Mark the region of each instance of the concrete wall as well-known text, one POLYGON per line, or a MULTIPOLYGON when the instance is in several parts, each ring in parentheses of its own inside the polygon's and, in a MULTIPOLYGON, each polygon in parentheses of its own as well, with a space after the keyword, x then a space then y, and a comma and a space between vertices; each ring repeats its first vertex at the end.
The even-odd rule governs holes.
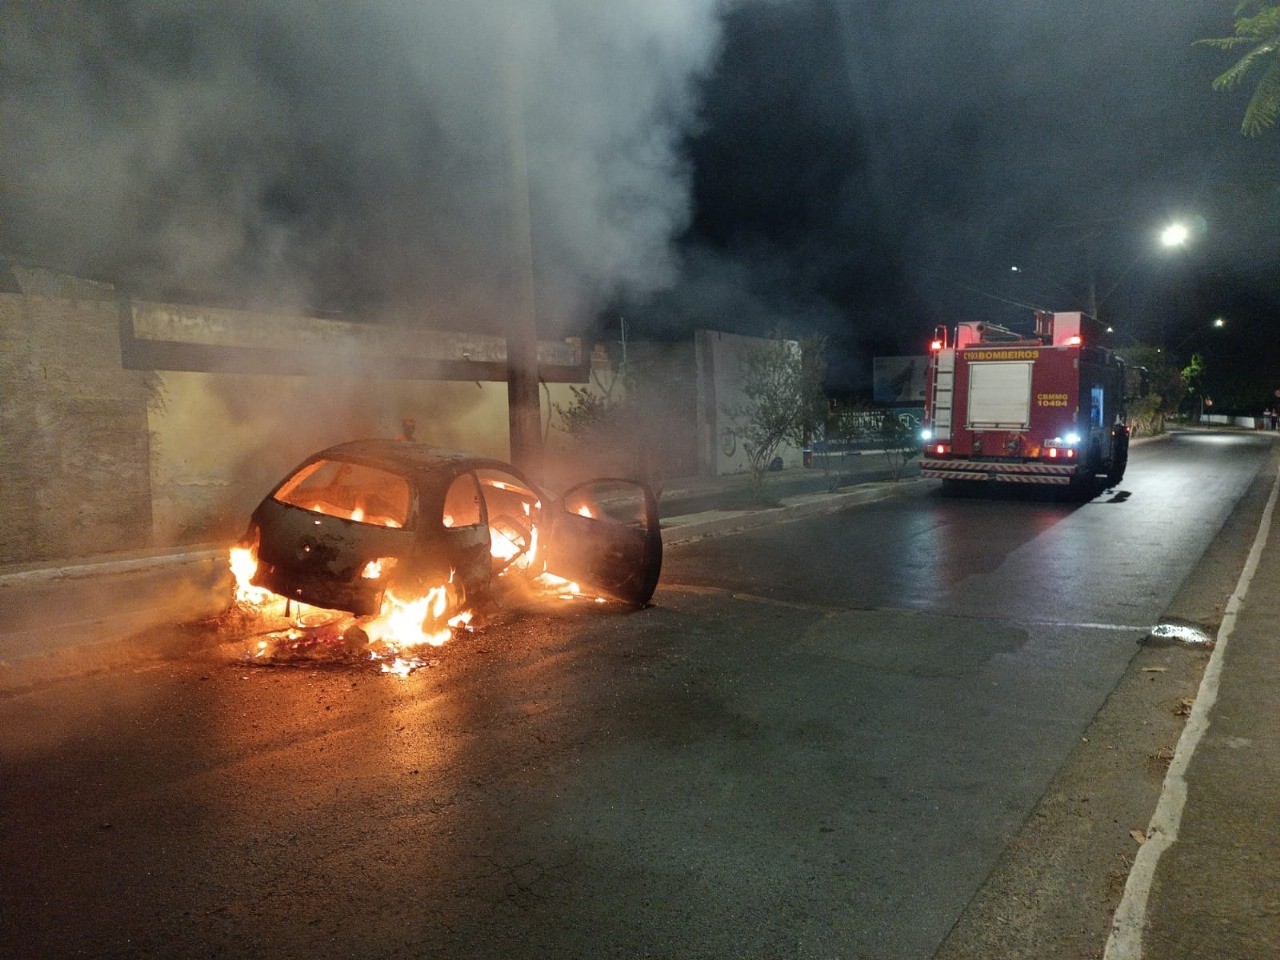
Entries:
POLYGON ((1201 422, 1225 425, 1231 425, 1255 429, 1263 429, 1261 418, 1240 416, 1234 416, 1215 414, 1204 414, 1199 418, 1201 422))
MULTIPOLYGON (((118 301, 113 287, 40 270, 11 268, 0 303, 0 564, 63 560, 128 550, 215 541, 240 535, 256 502, 304 456, 331 444, 356 438, 397 435, 402 416, 417 420, 416 439, 506 459, 508 452, 507 386, 502 381, 388 379, 386 359, 415 375, 420 358, 458 376, 506 369, 500 338, 386 328, 297 317, 272 318, 236 311, 118 301), (302 358, 327 372, 297 375, 185 369, 181 363, 263 366, 262 357, 302 358), (161 370, 136 369, 138 358, 168 357, 180 366, 161 370)), ((570 377, 581 351, 575 343, 539 343, 539 360, 570 377)), ((546 427, 552 404, 570 400, 568 385, 550 382, 541 394, 546 427)), ((564 436, 548 428, 552 457, 564 436)))
POLYGON ((660 468, 664 476, 670 478, 694 476, 698 473, 698 460, 696 426, 698 396, 696 350, 692 341, 632 343, 628 348, 628 363, 637 383, 639 406, 659 437, 660 468))
MULTIPOLYGON (((326 446, 351 439, 396 435, 403 416, 417 420, 417 440, 506 459, 508 453, 507 386, 501 381, 398 379, 390 374, 416 375, 416 357, 431 357, 452 375, 504 364, 488 338, 403 330, 294 317, 268 321, 243 312, 118 301, 112 287, 41 271, 12 269, 18 293, 0 293, 0 564, 58 560, 135 549, 217 541, 240 535, 254 506, 300 459, 326 446), (293 363, 305 359, 306 375, 263 368, 265 356, 293 363), (150 370, 142 361, 166 359, 170 366, 150 370)), ((694 343, 635 346, 629 359, 644 385, 646 426, 658 424, 665 477, 741 472, 746 461, 724 412, 741 397, 741 360, 753 339, 703 331, 694 343)), ((569 383, 552 383, 541 391, 549 476, 567 480, 590 475, 593 465, 559 427, 553 406, 572 402, 569 383)), ((571 377, 581 348, 572 342, 539 344, 540 363, 571 377)), ((789 465, 801 462, 799 450, 779 451, 789 465)))
POLYGON ((63 288, 55 292, 85 299, 0 293, 0 562, 23 562, 78 556, 107 549, 127 549, 148 545, 151 531, 150 466, 147 411, 150 394, 147 373, 121 369, 116 306, 93 285, 63 288))
MULTIPOLYGON (((732 411, 744 401, 743 374, 746 356, 749 350, 766 342, 761 339, 701 329, 695 333, 696 362, 698 371, 697 416, 698 459, 699 474, 717 476, 746 472, 748 468, 747 457, 738 436, 732 411)), ((803 453, 798 447, 783 443, 776 452, 786 468, 803 466, 803 453)))

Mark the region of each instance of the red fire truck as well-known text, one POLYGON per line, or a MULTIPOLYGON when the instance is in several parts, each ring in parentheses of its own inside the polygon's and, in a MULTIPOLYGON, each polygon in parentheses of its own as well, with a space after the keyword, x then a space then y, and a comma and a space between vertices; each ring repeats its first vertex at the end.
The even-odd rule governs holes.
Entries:
POLYGON ((931 345, 923 438, 922 477, 942 479, 945 493, 967 488, 979 483, 1059 484, 1084 497, 1119 483, 1127 465, 1129 437, 1125 406, 1126 366, 1114 352, 1102 346, 1103 328, 1093 317, 1077 312, 1036 312, 1035 334, 1030 336, 987 322, 962 322, 952 331, 940 326, 931 345))

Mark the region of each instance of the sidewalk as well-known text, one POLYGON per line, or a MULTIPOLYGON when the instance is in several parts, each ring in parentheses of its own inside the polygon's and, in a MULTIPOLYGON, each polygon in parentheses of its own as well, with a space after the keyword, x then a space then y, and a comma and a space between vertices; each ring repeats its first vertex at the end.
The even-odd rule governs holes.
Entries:
POLYGON ((768 474, 765 484, 765 497, 777 500, 777 507, 762 507, 752 499, 748 475, 684 478, 667 483, 659 505, 664 544, 668 546, 710 536, 736 532, 800 517, 839 510, 857 504, 919 491, 919 463, 909 463, 896 483, 882 451, 869 451, 864 455, 849 455, 838 467, 833 459, 830 474, 817 462, 812 468, 794 468, 768 474), (833 492, 829 489, 838 469, 844 484, 833 492))
POLYGON ((1280 597, 1275 588, 1280 579, 1280 518, 1277 514, 1280 480, 1276 478, 1252 553, 1226 610, 1213 653, 1165 781, 1164 790, 1132 869, 1104 960, 1275 960, 1280 954, 1280 597))
POLYGON ((188 632, 181 625, 214 616, 226 609, 232 588, 225 545, 205 545, 164 551, 142 551, 91 558, 63 564, 25 565, 0 569, 0 692, 50 679, 173 652, 189 641, 188 632))

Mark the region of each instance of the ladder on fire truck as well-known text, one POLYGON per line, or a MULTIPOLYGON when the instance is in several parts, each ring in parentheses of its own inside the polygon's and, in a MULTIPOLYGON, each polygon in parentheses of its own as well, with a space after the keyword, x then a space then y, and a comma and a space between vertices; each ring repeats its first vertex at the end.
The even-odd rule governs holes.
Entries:
MULTIPOLYGON (((1025 340, 1024 336, 1003 326, 987 322, 968 322, 958 324, 955 343, 948 342, 949 332, 946 326, 936 326, 931 346, 931 363, 934 373, 932 380, 931 410, 935 436, 941 439, 951 437, 953 409, 953 392, 956 354, 961 343, 986 342, 1012 343, 1025 340), (960 334, 961 328, 968 332, 962 341, 960 334)), ((1047 322, 1043 320, 1042 315, 1037 313, 1037 334, 1042 333, 1041 324, 1053 322, 1051 313, 1047 322)), ((1052 328, 1044 327, 1051 333, 1052 328)))
POLYGON ((951 434, 955 359, 955 351, 947 348, 947 328, 941 328, 935 333, 931 361, 934 366, 934 374, 932 378, 933 390, 931 398, 931 407, 934 435, 940 438, 949 438, 951 434))

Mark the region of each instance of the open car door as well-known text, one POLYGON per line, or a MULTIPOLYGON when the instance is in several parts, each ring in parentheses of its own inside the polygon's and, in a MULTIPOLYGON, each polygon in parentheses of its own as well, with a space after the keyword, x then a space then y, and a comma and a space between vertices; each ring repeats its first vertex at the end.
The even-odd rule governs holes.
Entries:
POLYGON ((554 507, 545 569, 550 573, 576 582, 585 590, 638 606, 648 603, 656 587, 662 563, 662 543, 656 499, 647 485, 617 478, 588 481, 570 489, 554 507))

